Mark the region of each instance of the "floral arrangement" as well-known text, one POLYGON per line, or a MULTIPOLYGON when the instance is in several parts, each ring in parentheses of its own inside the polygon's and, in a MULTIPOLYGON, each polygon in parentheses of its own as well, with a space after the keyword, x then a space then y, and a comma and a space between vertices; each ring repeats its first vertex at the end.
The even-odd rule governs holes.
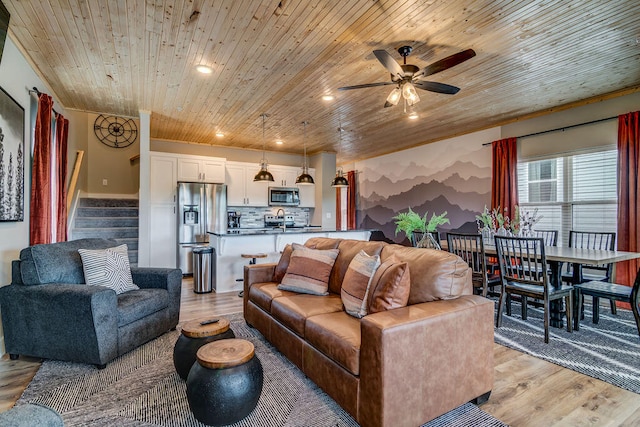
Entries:
POLYGON ((483 212, 475 217, 480 232, 487 230, 495 234, 505 233, 509 232, 513 235, 520 235, 523 230, 530 234, 533 230, 533 226, 543 217, 538 214, 538 208, 534 209, 533 214, 525 210, 516 205, 514 209, 514 213, 511 219, 507 214, 507 209, 502 210, 497 207, 490 211, 485 204, 483 212))

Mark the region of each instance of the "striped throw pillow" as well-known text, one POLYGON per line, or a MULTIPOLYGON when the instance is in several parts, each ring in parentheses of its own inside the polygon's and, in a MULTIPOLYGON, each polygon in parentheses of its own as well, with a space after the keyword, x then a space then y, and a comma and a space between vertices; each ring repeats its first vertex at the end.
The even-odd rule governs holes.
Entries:
POLYGON ((328 295, 328 284, 331 271, 339 252, 338 249, 321 250, 308 248, 300 244, 294 243, 289 265, 285 274, 281 282, 278 286, 278 289, 317 295, 328 295))
POLYGON ((346 312, 354 317, 361 318, 367 315, 367 301, 373 276, 380 264, 380 258, 378 255, 370 256, 362 250, 352 259, 349 265, 344 277, 341 290, 341 298, 346 312))
POLYGON ((118 295, 127 291, 139 289, 133 282, 128 257, 128 249, 126 243, 119 246, 102 250, 77 249, 80 255, 82 260, 85 279, 86 284, 93 285, 104 286, 114 290, 118 295))

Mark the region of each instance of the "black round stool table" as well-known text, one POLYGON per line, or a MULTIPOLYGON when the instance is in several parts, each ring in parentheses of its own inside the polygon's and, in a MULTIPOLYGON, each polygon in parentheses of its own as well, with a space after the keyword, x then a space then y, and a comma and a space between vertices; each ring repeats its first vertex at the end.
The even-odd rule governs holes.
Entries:
POLYGON ((203 346, 197 351, 197 361, 191 369, 187 379, 187 397, 190 408, 197 420, 208 425, 219 426, 232 424, 241 420, 250 414, 257 405, 263 386, 263 371, 261 363, 255 355, 253 344, 247 340, 239 339, 226 339, 210 343, 203 346))
POLYGON ((230 328, 230 323, 228 319, 220 317, 215 318, 210 318, 186 322, 182 328, 181 335, 175 343, 173 355, 174 367, 182 379, 186 380, 191 368, 196 361, 196 354, 199 348, 208 343, 223 339, 235 338, 235 334, 230 328))

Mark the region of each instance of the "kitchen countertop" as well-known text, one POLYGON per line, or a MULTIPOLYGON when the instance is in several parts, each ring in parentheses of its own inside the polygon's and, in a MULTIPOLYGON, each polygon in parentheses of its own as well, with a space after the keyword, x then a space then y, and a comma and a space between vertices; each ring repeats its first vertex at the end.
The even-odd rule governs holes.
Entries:
POLYGON ((319 226, 310 226, 306 227, 287 227, 285 231, 281 228, 249 228, 231 229, 224 233, 208 232, 209 234, 222 237, 235 236, 258 235, 269 235, 288 234, 315 233, 359 231, 372 231, 363 229, 355 230, 340 230, 323 228, 319 226))

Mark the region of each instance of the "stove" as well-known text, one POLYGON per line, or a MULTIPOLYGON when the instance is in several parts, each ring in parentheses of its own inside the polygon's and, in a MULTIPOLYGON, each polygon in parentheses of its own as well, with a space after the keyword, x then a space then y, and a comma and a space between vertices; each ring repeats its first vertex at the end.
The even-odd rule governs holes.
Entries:
POLYGON ((283 215, 285 216, 277 216, 268 214, 264 216, 264 221, 265 227, 282 227, 284 223, 284 225, 288 227, 295 225, 294 215, 288 214, 283 215))

